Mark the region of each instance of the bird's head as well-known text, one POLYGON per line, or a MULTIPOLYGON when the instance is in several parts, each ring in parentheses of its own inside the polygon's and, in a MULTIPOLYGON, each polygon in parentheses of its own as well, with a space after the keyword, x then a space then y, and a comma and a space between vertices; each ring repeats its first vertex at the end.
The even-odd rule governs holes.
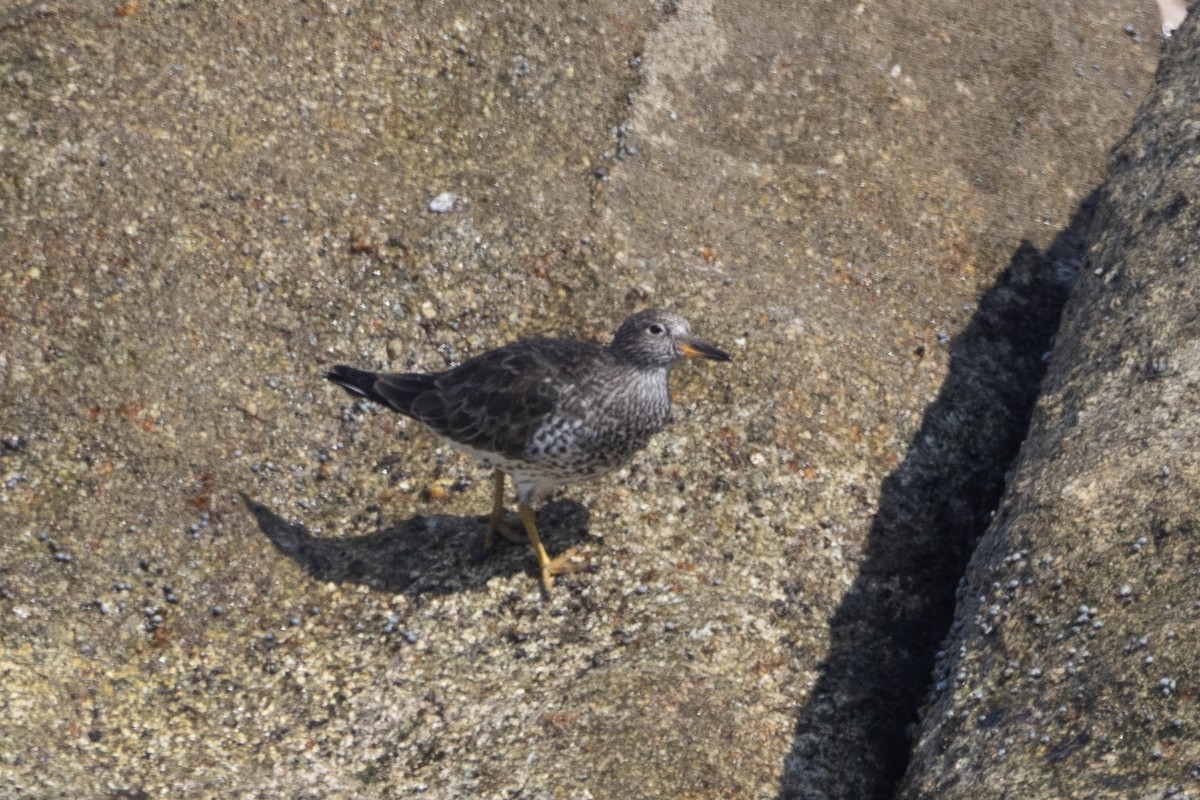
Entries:
POLYGON ((644 368, 669 367, 684 357, 702 357, 720 361, 728 361, 731 357, 723 351, 691 336, 689 323, 681 315, 668 311, 648 308, 627 318, 616 333, 611 348, 625 361, 644 368))

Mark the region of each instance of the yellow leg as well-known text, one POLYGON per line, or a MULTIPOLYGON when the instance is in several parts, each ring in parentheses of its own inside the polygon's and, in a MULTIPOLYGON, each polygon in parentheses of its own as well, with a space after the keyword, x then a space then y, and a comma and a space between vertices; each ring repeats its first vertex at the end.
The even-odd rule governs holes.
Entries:
POLYGON ((519 533, 510 526, 505 519, 504 495, 505 473, 497 468, 494 472, 494 490, 493 505, 489 521, 489 526, 485 538, 485 549, 490 551, 494 544, 496 532, 513 543, 522 543, 523 540, 519 533))
POLYGON ((550 569, 551 561, 537 532, 534 512, 531 506, 519 503, 518 510, 529 539, 537 555, 541 569, 542 580, 545 591, 549 593, 553 587, 553 574, 550 569))
POLYGON ((538 557, 544 589, 548 593, 552 591, 553 585, 553 576, 571 572, 575 569, 568 561, 574 554, 573 548, 553 559, 549 557, 537 531, 534 511, 531 506, 524 504, 518 504, 518 510, 529 539, 538 557))

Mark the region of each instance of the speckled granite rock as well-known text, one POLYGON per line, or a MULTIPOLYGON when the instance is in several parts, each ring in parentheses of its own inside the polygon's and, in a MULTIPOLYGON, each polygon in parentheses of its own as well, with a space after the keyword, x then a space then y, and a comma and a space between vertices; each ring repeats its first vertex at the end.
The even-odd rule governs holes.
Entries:
POLYGON ((899 771, 956 581, 1022 433, 1087 197, 1149 84, 1159 47, 1154 5, 1143 0, 885 3, 663 2, 296 2, 289 0, 74 2, 0 2, 0 708, 0 798, 732 798, 885 796, 899 771), (480 554, 489 485, 472 466, 403 421, 348 400, 320 377, 330 361, 431 370, 520 336, 548 332, 604 338, 630 309, 652 304, 675 307, 736 360, 675 375, 676 421, 624 473, 566 491, 540 512, 549 548, 578 547, 587 566, 543 600, 525 547, 480 554))
POLYGON ((903 792, 903 798, 1200 798, 1200 427, 1200 25, 1192 18, 1175 36, 1160 67, 1155 90, 1139 112, 1131 134, 1114 150, 1092 233, 1091 260, 1069 303, 1031 431, 999 512, 975 554, 960 593, 956 620, 938 669, 939 688, 926 712, 903 792))

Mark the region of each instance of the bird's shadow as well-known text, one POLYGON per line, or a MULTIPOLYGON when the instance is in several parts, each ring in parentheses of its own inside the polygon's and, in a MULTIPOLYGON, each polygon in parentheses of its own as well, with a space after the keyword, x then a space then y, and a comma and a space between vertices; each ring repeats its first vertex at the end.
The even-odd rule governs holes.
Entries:
MULTIPOLYGON (((493 549, 485 553, 484 544, 488 518, 445 515, 415 516, 396 526, 359 536, 314 536, 304 525, 284 519, 264 505, 242 495, 261 532, 279 552, 301 566, 311 577, 324 582, 361 584, 380 591, 412 595, 445 594, 481 588, 494 576, 522 573, 537 576, 536 559, 531 548, 511 543, 498 535, 493 549)), ((554 501, 543 506, 537 513, 538 531, 552 556, 589 539, 589 512, 576 501, 554 501)))

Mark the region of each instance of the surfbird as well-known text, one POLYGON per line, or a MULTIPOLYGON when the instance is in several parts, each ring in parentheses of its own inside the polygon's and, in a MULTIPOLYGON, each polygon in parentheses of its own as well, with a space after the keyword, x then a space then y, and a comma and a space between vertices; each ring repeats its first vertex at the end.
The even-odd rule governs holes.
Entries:
POLYGON ((684 357, 701 357, 726 362, 730 355, 690 335, 689 322, 674 312, 650 309, 633 314, 618 329, 610 346, 581 341, 542 338, 519 341, 484 353, 446 371, 437 373, 377 373, 337 364, 324 376, 347 390, 421 422, 453 446, 473 456, 494 472, 494 497, 486 543, 490 549, 496 533, 518 542, 519 535, 507 527, 503 497, 506 472, 517 486, 519 517, 538 558, 544 587, 549 593, 555 575, 568 571, 565 554, 552 560, 545 550, 535 524, 534 507, 560 485, 602 475, 624 464, 666 424, 670 415, 669 371, 684 357))

